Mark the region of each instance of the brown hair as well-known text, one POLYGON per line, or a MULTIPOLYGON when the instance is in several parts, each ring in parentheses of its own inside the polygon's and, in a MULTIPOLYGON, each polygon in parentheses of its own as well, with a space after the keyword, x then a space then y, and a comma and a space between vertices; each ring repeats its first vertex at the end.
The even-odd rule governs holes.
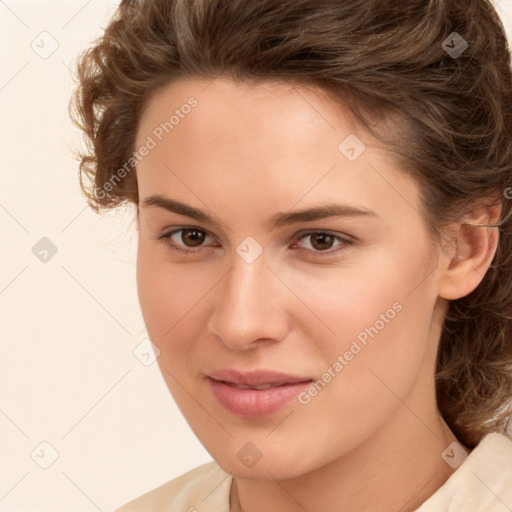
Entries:
POLYGON ((436 373, 437 406, 449 426, 464 444, 473 448, 485 433, 503 430, 510 412, 504 406, 512 396, 512 240, 511 231, 512 163, 512 76, 509 51, 502 23, 489 0, 289 0, 123 0, 103 34, 78 60, 78 86, 72 101, 72 116, 86 135, 87 148, 80 156, 80 184, 91 208, 98 212, 128 203, 139 204, 133 157, 135 136, 142 111, 155 90, 181 77, 215 78, 221 74, 240 83, 261 80, 279 80, 318 87, 335 100, 350 107, 366 128, 391 146, 405 169, 416 178, 422 192, 422 213, 435 241, 440 241, 444 226, 462 216, 469 205, 491 194, 502 204, 498 250, 480 285, 467 296, 450 302, 440 341, 436 373), (375 134, 374 115, 396 120, 400 130, 375 134), (129 170, 112 186, 112 179, 122 167, 129 170))

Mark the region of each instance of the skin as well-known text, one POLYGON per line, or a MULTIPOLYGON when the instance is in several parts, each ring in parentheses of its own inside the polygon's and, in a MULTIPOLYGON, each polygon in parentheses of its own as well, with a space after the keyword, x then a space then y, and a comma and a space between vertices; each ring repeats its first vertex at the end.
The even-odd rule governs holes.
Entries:
MULTIPOLYGON (((189 77, 165 86, 152 97, 140 120, 136 144, 139 148, 155 128, 193 95, 199 103, 136 167, 139 188, 137 282, 141 308, 149 336, 161 352, 158 362, 171 394, 196 435, 220 466, 235 477, 243 512, 267 510, 380 511, 414 510, 438 489, 454 471, 440 455, 457 438, 441 418, 435 399, 434 368, 442 321, 449 300, 467 295, 479 284, 496 251, 497 231, 455 226, 450 234, 456 242, 436 252, 419 211, 420 192, 417 183, 398 168, 392 156, 357 125, 349 112, 312 89, 274 81, 242 86, 222 77, 212 81, 189 77), (276 370, 318 380, 366 327, 373 325, 396 302, 403 307, 307 405, 294 400, 276 412, 263 418, 242 418, 227 411, 215 399, 205 378, 210 371, 227 368, 276 370), (331 217, 270 229, 267 224, 272 215, 334 202, 372 210, 377 216, 331 217), (144 206, 144 199, 156 193, 208 212, 219 221, 218 227, 156 206, 144 206), (209 236, 196 246, 179 232, 166 241, 193 252, 185 256, 156 238, 183 227, 194 228, 209 236), (356 134, 367 148, 353 163, 337 149, 348 134, 356 134), (235 248, 249 235, 264 249, 252 264, 240 257, 235 248), (334 240, 323 247, 310 236, 298 237, 313 229, 353 239, 353 245, 334 240), (263 456, 252 468, 242 464, 236 454, 249 441, 263 456), (315 252, 331 251, 330 255, 313 258, 315 252)), ((477 223, 496 221, 498 208, 477 208, 466 220, 477 223)))

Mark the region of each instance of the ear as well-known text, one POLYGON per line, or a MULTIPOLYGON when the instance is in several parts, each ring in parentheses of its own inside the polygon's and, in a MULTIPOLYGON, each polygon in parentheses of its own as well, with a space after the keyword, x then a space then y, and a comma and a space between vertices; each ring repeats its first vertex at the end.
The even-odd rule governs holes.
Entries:
POLYGON ((478 206, 466 214, 462 218, 451 231, 450 242, 443 247, 443 253, 449 259, 443 258, 439 263, 442 267, 438 283, 438 293, 440 297, 450 300, 461 298, 472 292, 481 282, 491 263, 498 246, 499 236, 499 229, 496 225, 500 217, 502 208, 501 203, 496 203, 489 206, 478 206))

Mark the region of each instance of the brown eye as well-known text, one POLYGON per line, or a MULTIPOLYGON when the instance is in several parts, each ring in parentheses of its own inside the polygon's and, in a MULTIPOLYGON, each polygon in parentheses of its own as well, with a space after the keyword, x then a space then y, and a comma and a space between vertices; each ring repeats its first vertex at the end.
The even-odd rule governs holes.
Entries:
POLYGON ((323 250, 330 249, 335 241, 335 237, 327 233, 313 233, 310 235, 311 239, 311 243, 312 247, 316 250, 323 250))
POLYGON ((189 254, 196 253, 205 248, 207 248, 207 239, 212 237, 208 233, 202 230, 193 227, 191 228, 180 228, 158 236, 158 240, 164 244, 170 249, 180 252, 189 254), (200 250, 195 251, 196 248, 200 250))
POLYGON ((189 247, 195 247, 200 246, 203 242, 205 238, 205 233, 201 231, 194 229, 182 229, 181 232, 181 239, 184 244, 189 247))
POLYGON ((354 244, 353 239, 343 236, 336 235, 328 232, 320 231, 311 231, 303 234, 298 237, 298 243, 300 250, 308 256, 317 257, 325 257, 334 256, 354 244), (309 242, 305 245, 303 241, 307 241, 309 242))

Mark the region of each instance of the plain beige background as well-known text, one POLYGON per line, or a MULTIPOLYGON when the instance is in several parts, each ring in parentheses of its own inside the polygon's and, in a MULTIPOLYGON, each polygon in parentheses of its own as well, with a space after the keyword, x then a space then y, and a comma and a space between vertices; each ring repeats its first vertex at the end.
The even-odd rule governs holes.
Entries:
MULTIPOLYGON (((66 110, 72 87, 72 65, 77 53, 99 34, 118 2, 110 0, 0 0, 0 168, 0 227, 2 250, 0 262, 0 315, 2 334, 0 345, 0 511, 75 512, 100 510, 106 512, 198 465, 212 459, 187 426, 168 391, 156 364, 148 364, 146 333, 138 304, 135 279, 136 235, 129 210, 98 217, 88 209, 78 187, 78 167, 72 152, 80 142, 66 110)), ((497 7, 512 38, 512 0, 501 0, 497 7)))

